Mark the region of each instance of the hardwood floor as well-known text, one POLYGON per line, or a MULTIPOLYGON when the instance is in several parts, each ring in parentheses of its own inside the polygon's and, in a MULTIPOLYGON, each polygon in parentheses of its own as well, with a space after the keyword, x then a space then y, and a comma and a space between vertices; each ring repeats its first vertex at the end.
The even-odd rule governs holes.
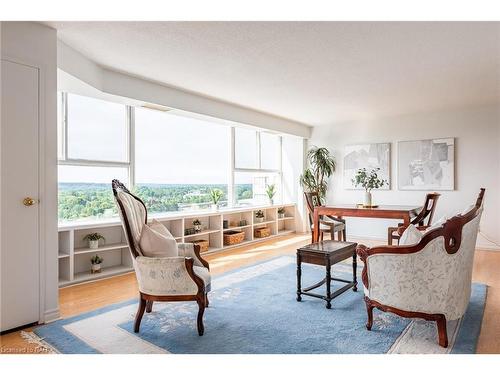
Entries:
MULTIPOLYGON (((61 316, 65 318, 93 310, 114 303, 137 297, 137 282, 133 273, 123 275, 85 284, 68 287, 61 289, 59 297, 61 316)), ((500 252, 477 250, 475 256, 473 274, 473 280, 485 283, 489 286, 485 312, 477 349, 477 353, 500 353, 500 252)), ((217 275, 241 267, 280 255, 294 255, 298 247, 310 241, 310 235, 291 235, 256 244, 206 256, 205 257, 210 264, 212 275, 217 275)), ((0 353, 37 353, 37 345, 27 342, 21 335, 20 330, 0 337, 0 353)), ((371 246, 382 244, 382 242, 357 239, 350 239, 371 246)))

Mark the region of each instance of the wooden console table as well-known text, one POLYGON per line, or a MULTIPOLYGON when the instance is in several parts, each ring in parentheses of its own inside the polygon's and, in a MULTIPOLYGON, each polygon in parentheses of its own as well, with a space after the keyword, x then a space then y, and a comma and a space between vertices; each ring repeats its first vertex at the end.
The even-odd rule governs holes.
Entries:
POLYGON ((319 217, 326 215, 335 216, 339 218, 346 217, 358 217, 373 218, 394 219, 398 219, 402 220, 404 225, 409 225, 411 218, 417 215, 422 208, 421 206, 386 205, 381 205, 375 208, 366 208, 360 207, 354 204, 339 204, 341 205, 329 206, 317 206, 314 210, 314 221, 313 242, 318 242, 319 238, 319 217))

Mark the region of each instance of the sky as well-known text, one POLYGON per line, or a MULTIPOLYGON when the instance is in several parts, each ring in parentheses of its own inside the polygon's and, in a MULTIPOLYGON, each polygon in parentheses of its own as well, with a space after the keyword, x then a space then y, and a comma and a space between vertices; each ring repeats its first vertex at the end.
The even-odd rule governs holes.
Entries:
MULTIPOLYGON (((135 111, 135 163, 136 184, 145 183, 172 184, 228 184, 230 163, 230 127, 202 120, 181 116, 175 114, 137 107, 135 111)), ((102 101, 98 99, 68 94, 68 158, 114 161, 128 161, 127 139, 126 110, 124 105, 102 101)), ((124 181, 128 180, 126 168, 106 167, 87 167, 59 166, 59 182, 82 182, 109 183, 114 177, 124 181)), ((240 128, 236 128, 235 142, 237 167, 257 167, 257 143, 255 130, 240 128)), ((262 168, 279 168, 279 137, 262 132, 261 138, 262 148, 262 168)), ((237 183, 251 183, 251 177, 239 174, 237 183)))

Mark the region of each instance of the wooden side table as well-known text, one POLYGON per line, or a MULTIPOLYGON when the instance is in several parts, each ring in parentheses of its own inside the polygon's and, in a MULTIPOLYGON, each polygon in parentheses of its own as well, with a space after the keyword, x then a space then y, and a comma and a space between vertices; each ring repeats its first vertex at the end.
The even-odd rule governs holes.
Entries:
POLYGON ((326 301, 326 308, 331 309, 331 300, 351 288, 357 292, 357 283, 356 270, 357 266, 356 249, 357 243, 349 242, 334 241, 328 240, 307 245, 297 250, 297 301, 301 301, 303 295, 322 299, 326 301), (302 263, 309 263, 326 267, 326 275, 324 279, 313 285, 302 289, 301 284, 301 279, 302 271, 301 267, 302 263), (353 281, 341 279, 331 277, 331 266, 351 257, 353 260, 352 266, 353 272, 353 281), (331 290, 331 281, 336 281, 346 283, 346 285, 332 293, 331 290), (326 295, 322 295, 310 292, 326 283, 326 295))

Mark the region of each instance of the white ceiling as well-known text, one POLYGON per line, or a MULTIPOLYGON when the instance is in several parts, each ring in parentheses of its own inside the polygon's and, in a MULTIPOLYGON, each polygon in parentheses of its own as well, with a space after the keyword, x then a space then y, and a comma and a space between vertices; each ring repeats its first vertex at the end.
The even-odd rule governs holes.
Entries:
POLYGON ((396 23, 382 22, 45 22, 57 30, 61 40, 102 66, 170 85, 311 125, 320 125, 400 114, 496 103, 500 103, 500 22, 481 23, 465 22, 400 22, 396 23))

